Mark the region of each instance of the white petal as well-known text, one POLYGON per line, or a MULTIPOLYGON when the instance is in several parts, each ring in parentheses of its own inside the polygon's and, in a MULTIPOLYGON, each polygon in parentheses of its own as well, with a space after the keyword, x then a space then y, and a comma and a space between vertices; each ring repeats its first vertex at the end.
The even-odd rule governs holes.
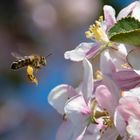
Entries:
POLYGON ((120 97, 120 91, 121 93, 120 87, 118 87, 112 78, 113 77, 111 77, 107 75, 103 75, 103 79, 104 79, 102 83, 102 84, 106 85, 110 92, 112 93, 113 99, 117 101, 117 103, 120 97))
POLYGON ((126 132, 126 122, 125 121, 118 111, 119 110, 116 110, 114 116, 114 124, 118 131, 120 135, 120 136, 124 136, 126 132))
POLYGON ((130 137, 137 140, 137 137, 140 138, 140 120, 136 119, 132 117, 130 117, 128 121, 127 131, 130 135, 130 137))
POLYGON ((98 126, 94 124, 90 124, 87 129, 82 140, 99 140, 101 136, 100 132, 100 128, 96 127, 98 126))
POLYGON ((124 91, 123 96, 131 96, 134 97, 132 96, 139 98, 140 100, 140 87, 138 87, 133 89, 132 89, 128 91, 124 91))
POLYGON ((133 11, 131 16, 134 17, 140 21, 140 1, 137 1, 137 3, 133 11))
POLYGON ((83 95, 86 102, 89 102, 87 101, 91 98, 93 90, 93 71, 91 63, 86 59, 83 60, 84 73, 83 80, 81 84, 80 85, 79 89, 83 95))
POLYGON ((112 27, 116 22, 115 15, 115 11, 113 7, 106 5, 105 5, 103 9, 104 11, 104 15, 106 24, 108 29, 112 27))
POLYGON ((125 64, 126 62, 127 51, 125 46, 123 44, 119 44, 121 45, 116 46, 118 50, 111 49, 107 50, 106 50, 101 54, 100 63, 100 67, 103 74, 109 74, 109 75, 114 71, 118 70, 119 69, 123 69, 122 64, 125 64))
POLYGON ((59 113, 63 115, 64 113, 64 107, 67 100, 71 97, 77 94, 76 92, 71 86, 62 84, 63 85, 60 85, 51 90, 50 94, 49 92, 48 100, 49 104, 53 106, 59 113))
POLYGON ((91 49, 93 48, 95 44, 93 43, 88 43, 84 42, 84 43, 79 44, 74 50, 68 51, 64 53, 64 55, 65 59, 69 59, 73 61, 82 61, 86 56, 87 58, 86 52, 87 54, 90 50, 91 49))
POLYGON ((107 87, 103 85, 101 85, 96 88, 95 97, 99 105, 102 109, 106 109, 110 114, 112 116, 114 116, 114 112, 116 107, 118 103, 117 104, 117 99, 115 99, 114 93, 111 93, 107 87))
POLYGON ((102 136, 103 137, 99 140, 116 140, 119 135, 119 133, 117 131, 115 127, 111 128, 108 128, 102 136))
POLYGON ((89 110, 88 112, 89 109, 84 100, 83 96, 77 95, 79 96, 76 96, 72 98, 66 103, 65 108, 65 112, 68 119, 72 122, 73 126, 74 127, 76 131, 73 136, 75 138, 76 138, 81 135, 87 125, 87 119, 89 116, 89 112, 88 114, 89 110), (87 113, 82 113, 85 112, 86 109, 87 111, 87 113))
POLYGON ((67 116, 72 122, 74 125, 77 125, 78 122, 79 124, 81 120, 81 123, 85 121, 85 118, 87 118, 89 114, 89 110, 90 112, 89 108, 86 103, 82 95, 78 95, 76 96, 72 97, 74 98, 69 99, 65 106, 65 112, 67 116), (87 111, 87 113, 84 112, 87 111))
POLYGON ((56 140, 72 140, 73 133, 74 129, 72 123, 68 120, 66 121, 64 121, 59 128, 56 135, 56 140))
POLYGON ((135 7, 137 3, 137 1, 136 1, 132 3, 120 11, 118 15, 117 20, 119 20, 123 18, 128 16, 132 11, 135 7))
POLYGON ((127 58, 127 60, 130 65, 136 70, 140 71, 140 63, 139 65, 140 57, 140 48, 137 48, 132 50, 128 53, 127 58))
POLYGON ((110 54, 108 50, 104 51, 101 55, 100 62, 100 68, 103 74, 111 74, 114 69, 115 71, 115 66, 111 60, 111 58, 110 54))

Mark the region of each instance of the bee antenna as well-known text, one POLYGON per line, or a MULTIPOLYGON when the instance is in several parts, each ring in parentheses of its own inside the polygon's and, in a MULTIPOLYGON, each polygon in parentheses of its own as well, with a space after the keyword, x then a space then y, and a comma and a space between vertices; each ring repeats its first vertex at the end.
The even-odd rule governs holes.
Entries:
POLYGON ((46 56, 44 57, 47 58, 53 54, 51 53, 50 53, 46 56))

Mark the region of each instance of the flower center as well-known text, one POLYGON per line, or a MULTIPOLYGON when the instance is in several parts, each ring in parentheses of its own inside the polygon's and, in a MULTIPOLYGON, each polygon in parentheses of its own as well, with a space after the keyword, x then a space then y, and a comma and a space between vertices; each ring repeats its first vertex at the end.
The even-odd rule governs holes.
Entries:
POLYGON ((90 25, 89 30, 85 32, 87 38, 89 38, 100 42, 104 44, 108 43, 109 41, 107 34, 106 34, 104 29, 103 26, 103 17, 102 16, 98 18, 100 19, 94 23, 96 24, 90 25))
POLYGON ((105 110, 99 110, 97 107, 97 103, 95 99, 91 102, 91 104, 92 112, 88 120, 88 125, 92 124, 90 123, 98 125, 99 128, 100 126, 100 130, 101 136, 108 128, 112 128, 113 126, 113 120, 112 118, 107 111, 108 110, 103 109, 105 110))
POLYGON ((111 117, 108 115, 109 116, 104 116, 103 119, 103 125, 107 127, 105 128, 111 128, 113 126, 113 122, 111 117))

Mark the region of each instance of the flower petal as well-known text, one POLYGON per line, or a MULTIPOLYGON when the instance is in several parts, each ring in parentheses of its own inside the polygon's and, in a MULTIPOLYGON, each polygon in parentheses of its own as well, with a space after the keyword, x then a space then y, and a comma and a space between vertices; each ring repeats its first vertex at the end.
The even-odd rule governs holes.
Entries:
POLYGON ((93 53, 96 52, 97 48, 98 50, 98 44, 94 43, 88 43, 84 42, 80 44, 73 50, 65 52, 64 55, 65 59, 70 59, 72 61, 82 61, 85 57, 88 58, 92 57, 93 53))
POLYGON ((139 62, 140 58, 140 49, 138 48, 136 48, 132 50, 128 53, 127 58, 128 63, 136 70, 139 70, 140 72, 140 66, 139 62))
POLYGON ((118 131, 121 137, 122 135, 122 138, 125 134, 126 130, 126 123, 124 119, 120 114, 118 111, 119 110, 116 110, 114 116, 114 124, 118 131))
POLYGON ((128 120, 131 116, 138 118, 140 118, 140 102, 139 104, 140 100, 139 102, 140 99, 136 97, 132 96, 124 96, 126 97, 122 97, 119 102, 120 104, 117 108, 117 109, 122 116, 127 122, 128 120))
POLYGON ((87 121, 88 116, 89 118, 90 111, 89 107, 87 105, 84 100, 83 96, 79 95, 78 95, 74 97, 69 100, 68 101, 65 106, 65 109, 66 117, 72 122, 73 126, 76 130, 75 135, 74 133, 73 137, 76 138, 81 135, 84 130, 86 127, 88 122, 87 121))
POLYGON ((73 96, 77 94, 75 90, 75 88, 74 90, 71 86, 63 84, 61 85, 60 85, 51 90, 50 94, 49 92, 48 100, 49 104, 53 106, 59 113, 63 115, 64 113, 64 107, 67 100, 73 96))
POLYGON ((111 128, 108 128, 102 136, 100 140, 117 140, 117 138, 119 135, 119 134, 115 127, 111 128))
POLYGON ((111 77, 107 75, 103 75, 103 79, 102 84, 106 86, 112 94, 114 100, 116 100, 118 104, 119 98, 120 100, 120 96, 121 90, 120 89, 113 80, 112 77, 111 77))
POLYGON ((133 10, 138 2, 139 1, 136 1, 132 3, 120 11, 118 15, 117 20, 119 20, 123 18, 128 16, 133 10))
POLYGON ((72 123, 71 124, 70 120, 66 120, 68 121, 64 121, 59 128, 56 135, 56 140, 72 140, 73 133, 74 129, 72 123))
POLYGON ((139 75, 133 70, 129 70, 125 69, 127 70, 123 70, 116 72, 112 73, 112 76, 115 81, 119 87, 123 90, 129 90, 133 88, 135 88, 135 87, 140 85, 140 75, 139 75))
POLYGON ((76 125, 76 123, 80 123, 81 120, 81 123, 86 120, 84 119, 87 118, 89 116, 90 112, 90 110, 84 99, 82 95, 78 95, 76 96, 75 96, 68 100, 68 101, 65 105, 65 112, 68 118, 71 120, 74 125, 76 125))
POLYGON ((101 105, 102 109, 106 109, 110 114, 111 115, 113 116, 115 109, 118 103, 117 99, 116 99, 114 95, 113 97, 113 93, 110 92, 108 88, 104 85, 101 85, 96 88, 95 96, 97 101, 100 107, 101 105))
POLYGON ((110 51, 105 50, 107 51, 105 51, 101 54, 100 63, 100 68, 103 74, 111 74, 113 70, 114 72, 115 70, 115 66, 111 60, 111 58, 109 52, 110 51))
POLYGON ((123 93, 123 97, 126 96, 132 96, 136 97, 140 99, 140 87, 136 87, 138 88, 134 88, 128 91, 124 91, 123 93))
POLYGON ((140 11, 140 1, 137 1, 137 3, 134 9, 133 10, 133 11, 131 16, 134 17, 140 21, 140 13, 139 15, 140 11))
POLYGON ((107 27, 107 29, 111 28, 116 22, 115 16, 115 12, 114 8, 110 7, 112 6, 106 5, 105 5, 103 9, 104 10, 104 14, 105 20, 107 27))
POLYGON ((127 131, 131 138, 137 140, 139 140, 140 138, 140 120, 137 119, 133 117, 130 117, 128 121, 127 131))
POLYGON ((82 140, 95 140, 93 139, 98 140, 99 140, 101 135, 100 134, 100 128, 97 127, 97 125, 91 124, 90 124, 87 129, 84 135, 82 140))
POLYGON ((86 59, 83 60, 84 73, 83 80, 78 89, 79 91, 80 92, 81 92, 86 102, 88 102, 89 98, 93 97, 92 96, 93 88, 93 72, 91 63, 86 59))

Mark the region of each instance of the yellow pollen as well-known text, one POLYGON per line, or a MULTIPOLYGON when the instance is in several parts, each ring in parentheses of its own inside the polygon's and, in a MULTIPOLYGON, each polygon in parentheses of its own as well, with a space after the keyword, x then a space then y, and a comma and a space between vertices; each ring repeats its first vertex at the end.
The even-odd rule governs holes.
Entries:
POLYGON ((107 125, 107 128, 111 128, 113 126, 113 122, 110 116, 106 116, 102 119, 104 120, 103 123, 106 127, 107 125))
POLYGON ((104 79, 103 78, 102 72, 99 70, 98 69, 95 73, 95 79, 100 80, 104 79))
POLYGON ((127 63, 123 64, 121 66, 126 69, 130 69, 131 68, 129 64, 127 63))
POLYGON ((27 77, 30 82, 31 80, 31 82, 36 84, 37 85, 38 84, 38 80, 37 79, 34 75, 33 72, 33 68, 32 67, 28 65, 27 68, 27 77))
POLYGON ((102 15, 100 18, 99 16, 99 20, 94 22, 96 23, 92 25, 91 24, 88 31, 86 32, 85 33, 87 38, 94 39, 97 41, 101 42, 102 43, 108 43, 109 41, 108 37, 107 36, 107 35, 103 29, 101 23, 102 25, 103 19, 102 15))

